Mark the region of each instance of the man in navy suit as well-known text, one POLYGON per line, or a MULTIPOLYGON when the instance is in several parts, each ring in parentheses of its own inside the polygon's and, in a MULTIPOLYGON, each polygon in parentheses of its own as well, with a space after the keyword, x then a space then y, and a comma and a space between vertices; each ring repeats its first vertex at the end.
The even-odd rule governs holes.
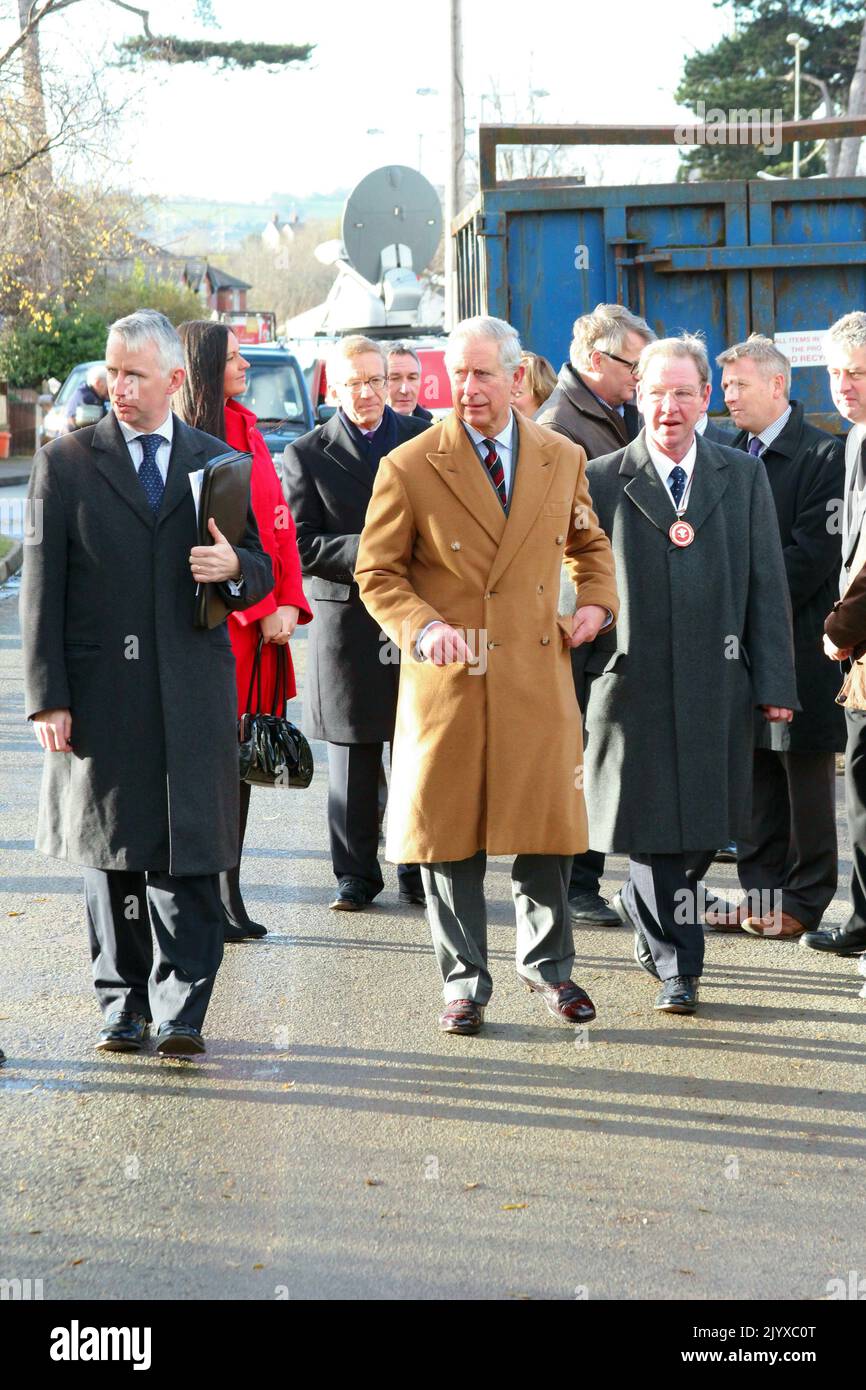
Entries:
MULTIPOLYGON (((379 823, 379 773, 384 745, 393 737, 399 675, 398 656, 360 600, 354 572, 360 537, 379 462, 387 453, 425 429, 428 422, 395 413, 387 404, 387 362, 381 344, 355 334, 340 341, 326 363, 329 391, 339 410, 330 420, 287 447, 283 463, 283 487, 296 527, 306 591, 316 616, 310 630, 304 693, 304 729, 308 736, 328 742, 329 772, 328 812, 332 863, 339 890, 330 907, 342 911, 363 911, 384 887, 378 859, 379 823)), ((420 872, 415 864, 397 867, 401 903, 424 905, 420 872)))

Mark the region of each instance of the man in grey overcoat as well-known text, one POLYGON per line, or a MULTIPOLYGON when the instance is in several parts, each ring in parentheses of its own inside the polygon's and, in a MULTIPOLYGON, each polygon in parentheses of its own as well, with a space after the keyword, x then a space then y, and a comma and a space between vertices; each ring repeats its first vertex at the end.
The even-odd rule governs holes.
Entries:
POLYGON ((143 309, 111 325, 106 354, 112 410, 100 423, 51 442, 34 459, 29 494, 39 541, 26 549, 20 611, 25 667, 26 713, 46 754, 38 817, 37 849, 83 867, 95 989, 106 1020, 96 1046, 109 1051, 139 1051, 151 1021, 157 1025, 158 1051, 189 1054, 205 1051, 201 1030, 222 953, 223 927, 217 875, 237 862, 238 758, 234 661, 224 622, 210 631, 193 627, 197 583, 215 583, 229 608, 244 609, 262 600, 274 584, 250 509, 241 546, 233 547, 210 520, 211 545, 199 546, 191 476, 226 448, 222 442, 183 423, 170 412, 171 397, 183 381, 183 352, 178 336, 164 315, 143 309))
POLYGON ((744 832, 749 822, 754 710, 759 707, 768 721, 789 721, 797 704, 790 607, 777 520, 766 473, 760 460, 695 437, 695 426, 710 394, 710 369, 702 341, 687 337, 650 343, 641 355, 637 398, 647 426, 630 446, 588 464, 587 481, 599 522, 611 539, 622 603, 617 627, 599 635, 586 661, 587 685, 585 779, 590 845, 596 850, 629 854, 630 877, 613 904, 636 933, 635 957, 662 985, 655 1007, 668 1012, 694 1013, 703 961, 702 911, 697 886, 718 845, 744 832))

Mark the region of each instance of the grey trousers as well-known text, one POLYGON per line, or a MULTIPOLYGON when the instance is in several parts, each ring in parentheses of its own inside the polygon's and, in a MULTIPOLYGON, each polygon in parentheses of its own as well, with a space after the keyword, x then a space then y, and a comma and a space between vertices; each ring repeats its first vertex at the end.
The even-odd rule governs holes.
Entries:
MULTIPOLYGON (((465 997, 484 1006, 492 994, 492 979, 487 964, 487 915, 484 885, 487 855, 482 851, 465 860, 420 864, 434 949, 443 981, 443 996, 447 1002, 465 997)), ((517 926, 516 961, 518 972, 537 983, 562 983, 570 978, 575 954, 567 893, 571 868, 571 856, 520 854, 514 860, 511 876, 517 926)))
POLYGON ((176 877, 164 872, 140 872, 83 868, 85 898, 96 994, 105 1015, 120 1009, 141 1014, 158 1025, 165 1022, 182 1023, 201 1030, 223 952, 223 916, 218 874, 176 877))

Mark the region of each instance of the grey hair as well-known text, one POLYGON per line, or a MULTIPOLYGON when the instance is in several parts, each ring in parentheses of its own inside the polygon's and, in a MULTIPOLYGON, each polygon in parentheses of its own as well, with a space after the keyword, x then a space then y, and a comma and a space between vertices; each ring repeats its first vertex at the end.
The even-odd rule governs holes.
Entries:
POLYGON ((389 362, 391 357, 399 355, 408 355, 413 358, 420 372, 422 369, 422 364, 418 353, 410 346, 403 342, 395 342, 388 347, 387 356, 389 362))
POLYGON ((831 347, 835 347, 845 350, 857 349, 866 346, 866 312, 860 311, 853 311, 843 316, 831 325, 825 337, 825 350, 831 347))
POLYGON ((650 362, 660 356, 692 359, 697 368, 701 385, 705 386, 712 383, 712 374, 705 343, 701 335, 684 333, 681 336, 657 339, 647 344, 640 355, 638 368, 636 373, 638 381, 642 381, 650 362))
POLYGON ((86 374, 86 385, 94 386, 98 381, 107 382, 107 369, 105 363, 97 363, 90 367, 86 374))
POLYGON ((167 317, 158 311, 146 308, 137 310, 111 324, 108 331, 108 339, 113 335, 119 336, 128 349, 134 351, 153 341, 157 347, 160 364, 166 374, 184 366, 183 346, 177 332, 167 317))
POLYGON ((720 368, 744 358, 754 361, 764 378, 768 380, 774 375, 783 375, 786 398, 790 396, 791 388, 791 362, 768 337, 755 333, 744 342, 732 346, 717 356, 716 361, 720 368))
POLYGON ((522 351, 517 330, 504 320, 490 316, 479 315, 462 320, 455 325, 449 336, 445 351, 446 362, 455 355, 453 350, 458 342, 480 338, 495 341, 498 347, 499 364, 505 372, 514 372, 521 366, 522 351))
POLYGON ((382 360, 383 374, 387 375, 387 364, 385 350, 382 343, 360 334, 352 334, 343 338, 333 345, 326 358, 326 373, 329 383, 333 383, 338 365, 349 362, 356 357, 369 352, 376 352, 382 360))
POLYGON ((570 350, 570 363, 577 371, 590 369, 591 353, 596 350, 617 354, 623 351, 628 334, 632 332, 642 336, 647 344, 656 339, 656 335, 645 320, 621 304, 597 304, 591 313, 578 317, 573 326, 573 334, 570 350))

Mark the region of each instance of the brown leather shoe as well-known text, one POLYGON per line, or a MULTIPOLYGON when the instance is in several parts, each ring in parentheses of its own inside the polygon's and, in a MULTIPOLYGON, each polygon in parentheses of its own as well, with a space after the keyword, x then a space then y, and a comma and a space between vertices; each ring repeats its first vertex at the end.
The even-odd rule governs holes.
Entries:
POLYGON ((523 976, 518 971, 518 976, 530 991, 540 993, 550 1013, 556 1018, 570 1025, 588 1023, 596 1018, 596 1010, 589 996, 571 980, 557 984, 537 983, 523 976))
POLYGON ((715 931, 722 933, 739 933, 742 929, 743 922, 749 915, 749 909, 747 901, 734 906, 728 903, 723 906, 708 908, 704 914, 704 922, 715 931))
POLYGON ((438 1020, 440 1032, 469 1035, 478 1033, 483 1023, 484 1007, 469 999, 458 999, 449 1002, 438 1020))
POLYGON ((809 929, 793 917, 783 912, 768 914, 762 917, 747 917, 742 924, 743 931, 753 935, 763 937, 792 938, 801 936, 809 929))

